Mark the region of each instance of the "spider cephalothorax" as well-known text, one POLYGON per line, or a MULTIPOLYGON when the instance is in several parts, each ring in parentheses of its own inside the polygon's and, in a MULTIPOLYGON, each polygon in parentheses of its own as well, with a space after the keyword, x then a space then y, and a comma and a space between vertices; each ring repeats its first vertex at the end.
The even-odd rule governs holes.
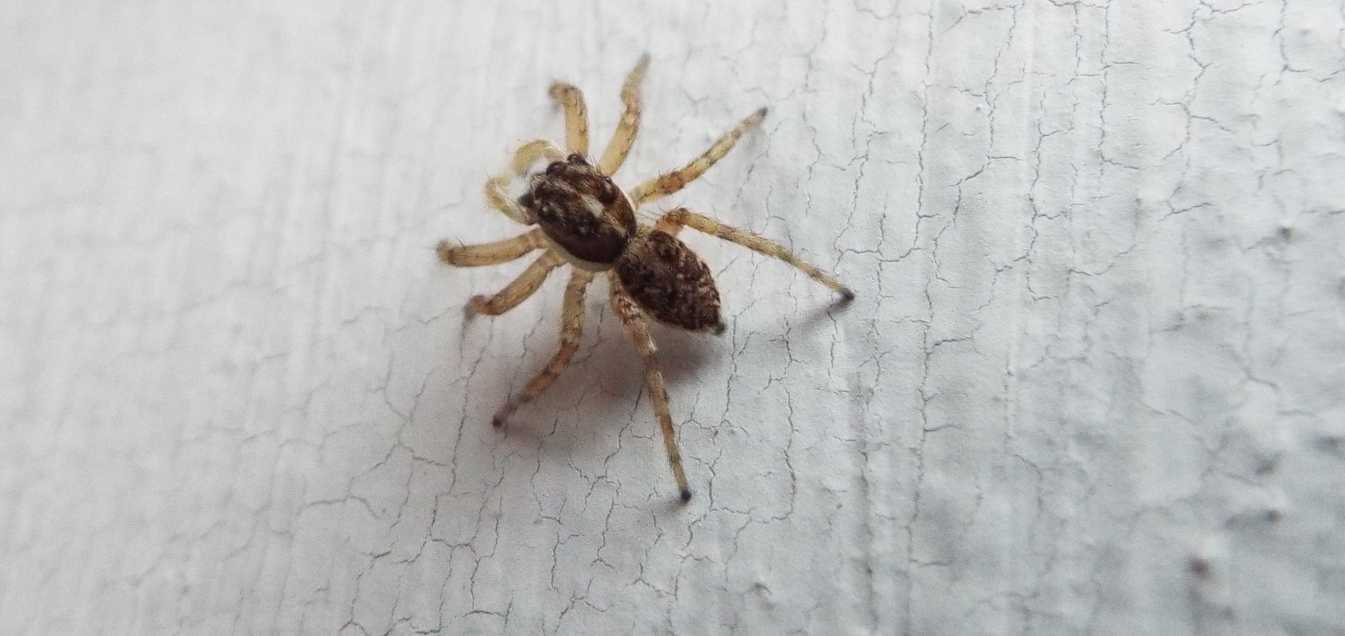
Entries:
POLYGON ((626 159, 640 122, 639 86, 649 62, 645 55, 627 78, 622 90, 625 111, 614 137, 595 166, 588 159, 587 107, 578 88, 556 82, 549 93, 566 111, 568 157, 547 140, 525 143, 514 154, 513 171, 487 180, 486 195, 488 203, 515 221, 538 228, 513 238, 481 245, 454 246, 442 241, 437 249, 441 261, 456 266, 482 266, 512 261, 538 249, 544 253, 500 292, 490 297, 473 296, 469 306, 480 314, 501 315, 535 293, 550 272, 567 263, 574 267, 565 293, 560 347, 543 370, 531 379, 519 395, 502 406, 492 421, 500 427, 519 406, 537 397, 557 378, 577 350, 584 319, 584 297, 594 276, 607 273, 612 306, 645 363, 645 379, 683 502, 691 497, 680 456, 662 375, 655 361, 655 348, 646 317, 683 329, 721 333, 720 298, 708 266, 675 235, 686 226, 789 263, 850 301, 855 294, 831 275, 802 260, 781 245, 680 207, 664 214, 652 225, 638 223, 634 211, 639 205, 680 190, 724 156, 745 132, 761 122, 767 109, 758 109, 685 167, 641 183, 627 195, 610 178, 626 159), (514 201, 503 195, 511 177, 523 177, 531 165, 543 157, 550 162, 543 172, 530 176, 528 192, 514 201))
POLYGON ((529 190, 517 202, 540 226, 548 238, 577 261, 576 265, 595 271, 609 268, 622 253, 638 228, 629 198, 606 176, 598 172, 582 155, 572 154, 564 161, 553 161, 544 172, 531 176, 529 190))

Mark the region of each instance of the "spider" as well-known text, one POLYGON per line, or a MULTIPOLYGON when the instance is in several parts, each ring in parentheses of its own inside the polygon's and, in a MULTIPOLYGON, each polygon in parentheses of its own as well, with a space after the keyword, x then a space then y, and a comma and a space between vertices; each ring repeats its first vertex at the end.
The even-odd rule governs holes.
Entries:
POLYGON ((596 165, 590 162, 587 109, 582 92, 571 84, 555 82, 548 93, 565 113, 567 155, 546 139, 523 143, 514 153, 511 170, 487 180, 484 190, 488 204, 514 221, 536 229, 505 240, 476 245, 455 245, 443 240, 435 248, 442 263, 459 267, 495 265, 515 260, 540 249, 542 253, 520 275, 493 296, 473 296, 467 311, 495 316, 507 312, 531 296, 553 270, 569 264, 571 273, 564 295, 559 349, 525 387, 497 411, 491 423, 499 429, 520 406, 540 396, 566 368, 578 347, 584 323, 584 298, 595 275, 608 276, 611 305, 643 361, 646 387, 651 397, 672 471, 684 503, 692 497, 681 460, 664 380, 655 358, 656 347, 649 328, 649 319, 686 330, 722 334, 719 294, 708 266, 676 236, 685 226, 784 261, 837 292, 845 303, 854 298, 854 292, 833 276, 804 261, 779 244, 681 207, 662 214, 653 224, 638 222, 636 208, 681 190, 722 158, 746 132, 761 123, 768 109, 759 108, 684 167, 638 184, 628 195, 610 178, 624 162, 633 144, 641 119, 640 86, 650 62, 646 53, 628 74, 620 91, 625 110, 613 136, 596 165), (529 168, 540 159, 549 162, 544 171, 529 176, 527 193, 512 201, 505 191, 512 179, 527 176, 529 168))

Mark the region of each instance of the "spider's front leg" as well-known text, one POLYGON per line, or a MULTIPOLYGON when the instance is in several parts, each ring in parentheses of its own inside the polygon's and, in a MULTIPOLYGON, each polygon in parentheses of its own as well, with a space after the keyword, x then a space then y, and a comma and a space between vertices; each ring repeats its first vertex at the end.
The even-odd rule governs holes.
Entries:
POLYGON ((544 158, 550 161, 560 161, 565 155, 548 140, 535 140, 524 144, 515 151, 511 165, 511 171, 502 173, 487 180, 484 190, 488 204, 518 223, 529 225, 534 222, 529 213, 508 196, 507 189, 509 182, 514 178, 523 176, 534 162, 544 158))
POLYGON ((559 376, 569 364, 573 355, 578 349, 584 323, 584 309, 583 304, 587 288, 593 277, 592 273, 578 269, 574 269, 564 295, 560 344, 559 348, 545 367, 532 378, 519 396, 509 401, 497 411, 492 421, 493 427, 502 427, 517 408, 541 395, 559 376))
POLYGON ((659 176, 640 184, 630 193, 630 197, 636 206, 676 192, 700 176, 731 150, 737 142, 747 131, 761 123, 767 112, 767 108, 762 107, 744 119, 735 127, 716 141, 708 150, 682 168, 659 176))
POLYGON ((661 429, 667 455, 683 502, 689 501, 692 495, 685 475, 675 431, 671 417, 666 386, 655 356, 656 346, 649 331, 647 319, 635 301, 621 286, 619 278, 614 274, 610 274, 611 303, 615 312, 621 320, 629 337, 642 358, 645 368, 645 382, 653 403, 655 414, 661 429))
POLYGON ((578 88, 570 84, 561 82, 555 82, 550 87, 549 94, 556 102, 562 106, 566 117, 566 129, 567 147, 569 151, 587 157, 589 146, 589 125, 586 105, 583 94, 578 88))
POLYGON ((640 87, 648 67, 650 58, 644 53, 624 81, 621 92, 621 99, 624 105, 624 112, 615 132, 598 163, 598 168, 601 173, 610 176, 614 174, 624 162, 629 153, 638 132, 642 112, 640 87))
POLYGON ((454 245, 446 240, 439 242, 436 248, 437 256, 446 264, 461 267, 475 267, 499 264, 515 260, 535 250, 546 246, 543 230, 538 229, 511 238, 484 244, 470 245, 454 245))
POLYGON ((723 224, 707 216, 696 213, 684 208, 678 208, 664 214, 656 223, 657 229, 675 236, 683 226, 690 227, 704 233, 741 245, 764 255, 778 259, 797 268, 818 282, 832 289, 841 295, 844 301, 854 300, 855 293, 832 275, 814 265, 803 260, 782 245, 747 231, 723 224))

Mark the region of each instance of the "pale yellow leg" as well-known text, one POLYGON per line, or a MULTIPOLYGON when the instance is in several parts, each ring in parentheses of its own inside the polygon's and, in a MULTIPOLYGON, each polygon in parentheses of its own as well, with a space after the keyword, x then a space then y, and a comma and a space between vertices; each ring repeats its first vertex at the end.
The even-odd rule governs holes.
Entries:
POLYGON ((624 162, 635 140, 641 119, 642 110, 640 92, 640 87, 649 64, 649 54, 644 54, 627 76, 621 89, 621 99, 624 104, 624 112, 613 137, 606 148, 597 166, 601 173, 609 176, 614 174, 624 162))
POLYGON ((564 159, 564 154, 553 144, 546 140, 535 140, 522 145, 515 151, 511 165, 511 172, 502 173, 487 180, 484 190, 488 204, 495 208, 517 222, 527 225, 535 222, 526 211, 507 195, 507 187, 511 179, 524 175, 533 162, 544 158, 550 161, 558 161, 564 159))
POLYGON ((563 107, 566 118, 566 129, 567 147, 569 151, 587 157, 589 146, 589 124, 586 104, 582 92, 576 87, 568 83, 556 82, 550 86, 549 94, 555 101, 563 107))
POLYGON ((767 109, 763 107, 742 120, 738 125, 716 141, 707 151, 681 169, 658 176, 639 185, 631 193, 631 198, 636 206, 676 192, 697 178, 729 152, 746 131, 757 125, 764 119, 767 109))
POLYGON ((497 411, 492 422, 495 427, 502 427, 518 407, 533 400, 544 392, 559 376, 568 365, 578 348, 584 325, 584 308, 583 304, 587 288, 593 277, 592 273, 574 268, 565 292, 559 348, 545 367, 532 378, 520 395, 509 401, 497 411))
POLYGON ((683 502, 690 501, 691 494, 685 474, 670 411, 666 387, 655 356, 656 347, 648 328, 648 323, 643 313, 634 300, 622 288, 619 280, 615 274, 609 274, 612 307, 622 322, 628 335, 642 358, 645 368, 645 382, 653 403, 655 414, 661 429, 667 455, 683 502))
POLYGON ((682 208, 678 208, 664 214, 655 225, 657 229, 676 235, 683 225, 740 245, 764 255, 779 259, 799 269, 812 278, 836 291, 847 301, 852 300, 855 296, 854 292, 830 274, 811 264, 800 259, 782 245, 746 231, 722 224, 711 218, 682 208))
POLYGON ((508 239, 477 245, 454 245, 445 240, 438 243, 436 250, 441 261, 447 264, 460 267, 473 267, 500 264, 514 260, 546 245, 542 230, 537 229, 508 239))
POLYGON ((498 293, 490 297, 479 295, 471 297, 469 307, 476 312, 488 315, 497 315, 502 314, 515 307, 536 292, 551 271, 563 263, 564 259, 549 250, 533 262, 517 277, 498 293))

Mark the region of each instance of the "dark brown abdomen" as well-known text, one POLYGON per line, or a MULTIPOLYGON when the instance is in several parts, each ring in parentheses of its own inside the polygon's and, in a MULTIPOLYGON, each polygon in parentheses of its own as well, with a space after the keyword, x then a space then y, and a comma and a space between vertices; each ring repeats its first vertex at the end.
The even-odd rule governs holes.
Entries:
POLYGON ((723 328, 720 318, 720 299, 711 273, 707 265, 676 237, 659 230, 643 231, 631 242, 614 267, 623 287, 644 309, 658 321, 696 331, 708 330, 719 331, 723 328))

